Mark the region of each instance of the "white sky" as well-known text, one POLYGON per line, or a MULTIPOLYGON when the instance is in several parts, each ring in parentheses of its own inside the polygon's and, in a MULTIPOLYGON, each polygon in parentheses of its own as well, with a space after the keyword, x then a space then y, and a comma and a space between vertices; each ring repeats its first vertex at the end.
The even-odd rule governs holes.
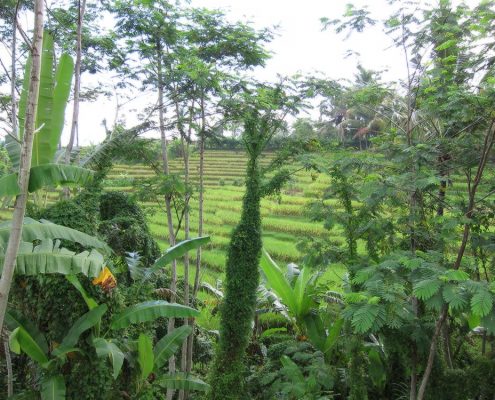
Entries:
MULTIPOLYGON (((226 11, 229 19, 251 21, 256 28, 278 25, 277 36, 267 47, 273 55, 264 69, 257 69, 254 73, 259 80, 275 80, 277 74, 292 75, 299 72, 308 73, 318 71, 333 79, 352 78, 356 71, 356 65, 358 60, 367 68, 377 70, 389 69, 385 76, 387 80, 397 80, 405 77, 405 64, 402 54, 396 49, 391 47, 391 40, 377 28, 370 29, 361 34, 355 34, 348 40, 344 42, 344 35, 337 35, 330 30, 321 31, 320 17, 339 18, 343 13, 348 0, 191 0, 191 6, 222 9, 226 11), (347 49, 360 53, 359 59, 353 58, 344 59, 344 55, 347 49)), ((80 145, 99 143, 105 136, 101 121, 106 118, 110 127, 114 119, 116 98, 103 98, 94 103, 80 103, 80 145)), ((121 110, 120 115, 129 127, 137 122, 136 111, 141 109, 149 100, 154 101, 157 95, 151 93, 140 93, 137 98, 121 110)), ((385 0, 376 0, 368 1, 358 0, 353 2, 357 6, 367 4, 375 17, 384 17, 390 14, 385 0)), ((93 78, 85 73, 82 77, 83 87, 93 78)), ((63 143, 68 140, 68 129, 64 130, 63 143)), ((70 113, 67 114, 66 127, 70 122, 70 113)), ((68 111, 72 108, 69 104, 68 111)))

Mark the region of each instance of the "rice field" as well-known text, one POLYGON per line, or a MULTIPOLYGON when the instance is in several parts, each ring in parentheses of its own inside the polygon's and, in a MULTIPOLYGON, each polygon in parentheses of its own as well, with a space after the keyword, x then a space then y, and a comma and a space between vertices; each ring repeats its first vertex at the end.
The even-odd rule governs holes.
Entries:
MULTIPOLYGON (((202 280, 214 285, 223 277, 226 254, 232 230, 240 218, 241 206, 244 189, 244 177, 247 158, 243 152, 233 151, 207 150, 205 155, 204 234, 211 236, 211 243, 204 248, 202 280)), ((302 256, 296 245, 304 237, 321 237, 331 234, 318 222, 312 222, 307 215, 307 205, 320 196, 330 183, 330 178, 323 174, 318 175, 300 170, 278 196, 263 199, 261 203, 264 248, 280 263, 300 262, 302 256)), ((150 168, 144 165, 127 165, 115 164, 104 183, 105 190, 111 191, 116 190, 133 193, 140 179, 152 177, 154 173, 150 168)), ((146 212, 150 229, 162 249, 168 248, 166 217, 162 205, 143 201, 142 205, 146 212)), ((190 203, 191 217, 191 238, 198 235, 198 195, 196 191, 190 203)), ((191 180, 193 184, 198 182, 199 164, 198 154, 192 154, 190 161, 191 180)), ((336 265, 325 274, 325 279, 338 283, 344 271, 342 266, 336 265)), ((182 159, 170 160, 171 173, 181 174, 183 170, 182 159)), ((465 188, 454 181, 449 191, 449 196, 463 195, 465 188)), ((334 243, 343 242, 340 227, 335 227, 331 233, 334 243)), ((46 197, 48 203, 56 201, 59 197, 59 192, 47 192, 46 197)), ((265 153, 260 164, 267 165, 274 155, 270 153, 265 153)), ((8 219, 12 213, 8 210, 0 210, 0 220, 8 219)), ((487 192, 491 189, 487 179, 480 191, 487 192)), ((178 275, 183 275, 183 265, 178 263, 178 275)), ((338 206, 336 200, 329 199, 326 203, 338 206)), ((191 260, 196 254, 190 253, 191 260)), ((183 240, 183 233, 178 238, 183 240)), ((194 278, 191 273, 191 283, 194 278)))

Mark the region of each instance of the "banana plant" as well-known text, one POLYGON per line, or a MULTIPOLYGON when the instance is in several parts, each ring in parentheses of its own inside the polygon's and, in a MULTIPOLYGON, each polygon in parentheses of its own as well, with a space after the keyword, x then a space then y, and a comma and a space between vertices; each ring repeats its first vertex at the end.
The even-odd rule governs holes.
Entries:
MULTIPOLYGON (((54 58, 54 46, 53 39, 48 32, 44 32, 42 51, 39 99, 36 114, 35 128, 36 132, 34 139, 28 191, 32 193, 44 187, 51 187, 69 184, 85 184, 93 177, 90 170, 75 166, 57 163, 56 155, 58 145, 64 124, 65 111, 71 88, 71 84, 74 66, 72 58, 66 53, 62 54, 58 62, 57 70, 53 72, 54 58)), ((24 132, 24 123, 30 77, 31 59, 26 62, 22 93, 19 102, 19 138, 12 135, 6 135, 5 144, 13 169, 18 169, 20 160, 21 144, 24 132)), ((0 178, 0 197, 16 196, 19 192, 17 173, 13 173, 0 178)))
MULTIPOLYGON (((183 342, 192 332, 192 326, 181 326, 163 337, 153 346, 152 338, 142 333, 137 340, 131 340, 129 351, 125 352, 121 349, 126 345, 118 339, 108 337, 110 333, 125 329, 134 324, 149 322, 161 317, 168 318, 186 318, 197 317, 200 313, 196 310, 189 307, 161 300, 138 303, 129 307, 111 318, 109 330, 102 336, 96 335, 92 341, 98 357, 108 358, 112 365, 114 380, 118 377, 123 366, 124 359, 128 360, 134 373, 137 384, 136 392, 140 391, 147 381, 150 374, 154 373, 156 377, 155 382, 163 388, 204 391, 208 390, 208 385, 199 379, 187 374, 163 374, 162 367, 179 348, 183 342)), ((173 260, 182 257, 188 252, 209 242, 210 237, 200 237, 183 241, 165 251, 163 255, 157 259, 152 267, 141 271, 134 261, 139 259, 134 255, 127 260, 134 280, 144 280, 173 260)), ((98 307, 96 300, 89 295, 75 275, 67 275, 67 279, 79 292, 90 310, 98 307)))
POLYGON ((64 378, 58 371, 65 362, 68 354, 82 351, 75 346, 82 334, 96 325, 107 310, 107 306, 103 304, 87 312, 76 321, 67 334, 60 345, 50 352, 46 339, 41 333, 33 324, 20 314, 14 311, 10 311, 6 316, 6 325, 11 332, 9 339, 9 344, 10 348, 13 352, 18 354, 25 353, 44 371, 42 379, 40 383, 40 392, 42 400, 60 400, 65 399, 66 388, 64 378))
POLYGON ((263 249, 260 265, 267 282, 271 289, 280 299, 287 309, 287 314, 292 322, 294 322, 301 336, 308 336, 313 345, 327 356, 335 345, 339 337, 344 323, 343 319, 337 319, 331 324, 325 324, 318 311, 318 305, 315 299, 317 294, 316 285, 318 275, 312 275, 308 269, 304 268, 299 269, 296 265, 290 264, 285 275, 282 270, 264 249, 263 249))

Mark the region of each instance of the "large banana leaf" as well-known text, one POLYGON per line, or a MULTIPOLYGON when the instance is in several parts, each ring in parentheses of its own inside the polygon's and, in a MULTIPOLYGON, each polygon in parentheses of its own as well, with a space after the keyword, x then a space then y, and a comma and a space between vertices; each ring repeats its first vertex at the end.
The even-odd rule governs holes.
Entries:
POLYGON ((80 335, 100 322, 102 317, 108 308, 106 304, 103 304, 89 311, 79 318, 73 325, 63 340, 59 347, 58 347, 53 351, 53 355, 57 356, 63 354, 66 350, 71 348, 76 345, 79 339, 80 335))
POLYGON ((32 359, 38 363, 43 367, 45 367, 49 361, 46 353, 43 349, 37 342, 22 326, 18 326, 11 334, 10 337, 11 349, 20 349, 25 353, 32 359))
POLYGON ((39 97, 36 118, 36 129, 39 130, 34 137, 32 158, 32 166, 36 166, 52 162, 58 145, 63 126, 65 113, 65 109, 69 95, 73 72, 74 67, 72 58, 65 54, 60 57, 55 78, 53 74, 53 60, 54 56, 53 45, 53 38, 45 31, 43 39, 43 46, 39 97))
POLYGON ((124 359, 124 354, 115 343, 106 340, 102 338, 94 338, 93 343, 98 357, 104 357, 108 356, 112 362, 113 370, 113 377, 115 380, 118 376, 122 367, 124 359))
POLYGON ((8 196, 16 196, 20 193, 20 189, 18 183, 18 173, 13 173, 4 176, 0 178, 0 198, 8 196))
POLYGON ((10 331, 14 331, 18 327, 20 326, 24 328, 37 344, 40 349, 45 353, 48 353, 48 345, 45 337, 33 323, 16 310, 9 310, 6 314, 5 319, 5 323, 7 327, 10 331))
POLYGON ((6 135, 5 138, 5 150, 6 148, 11 163, 13 168, 16 170, 18 169, 20 161, 21 146, 20 142, 18 138, 10 135, 6 135))
MULTIPOLYGON (((45 220, 38 221, 25 217, 22 230, 22 240, 26 242, 31 242, 35 240, 52 239, 63 239, 78 243, 85 247, 95 248, 101 251, 105 254, 109 254, 111 251, 109 247, 102 241, 95 237, 65 226, 55 224, 45 220)), ((0 223, 0 248, 5 248, 9 239, 11 228, 11 221, 0 223)))
POLYGON ((83 185, 91 181, 93 177, 93 171, 75 166, 63 164, 51 164, 47 163, 42 165, 32 167, 30 171, 29 188, 29 192, 34 192, 44 187, 57 187, 57 186, 70 184, 83 185))
MULTIPOLYGON (((104 266, 104 258, 99 252, 93 249, 91 252, 85 251, 78 254, 62 247, 61 249, 59 240, 54 242, 50 239, 45 239, 35 246, 32 242, 21 242, 16 260, 16 266, 15 273, 23 275, 34 275, 52 273, 58 273, 66 275, 81 273, 87 276, 94 277, 99 275, 104 266)), ((4 254, 0 251, 0 271, 2 270, 4 261, 4 254)))
POLYGON ((66 279, 77 289, 83 298, 88 307, 89 311, 95 308, 99 305, 98 304, 95 299, 90 296, 84 288, 80 282, 76 275, 66 275, 66 279))
POLYGON ((155 360, 155 369, 160 368, 179 348, 179 347, 186 337, 187 338, 192 332, 192 327, 188 325, 184 325, 176 329, 171 332, 158 341, 153 351, 155 360))
POLYGON ((197 248, 206 244, 210 241, 210 236, 204 236, 206 237, 201 237, 185 240, 166 250, 166 251, 161 257, 157 259, 153 266, 151 268, 152 271, 155 272, 164 266, 172 261, 181 257, 189 251, 197 248))
POLYGON ((187 390, 206 391, 209 389, 209 385, 204 382, 200 379, 191 375, 183 373, 178 373, 174 374, 170 374, 162 376, 157 380, 157 383, 164 388, 168 389, 181 390, 187 390))
POLYGON ((140 334, 138 341, 138 362, 140 366, 141 374, 141 380, 145 380, 153 370, 154 362, 154 357, 152 344, 152 340, 148 335, 144 334, 140 334))
POLYGON ((111 321, 111 329, 118 329, 125 328, 134 323, 140 323, 154 320, 161 317, 170 318, 184 318, 195 317, 199 315, 199 311, 186 306, 161 300, 156 301, 151 301, 143 302, 127 308, 121 313, 114 316, 111 321))
POLYGON ((271 288, 280 298, 284 304, 288 307, 291 312, 295 314, 298 308, 295 294, 288 281, 282 271, 265 250, 263 250, 260 262, 260 265, 265 276, 271 288))
POLYGON ((66 388, 63 376, 58 375, 47 378, 44 379, 41 384, 41 400, 66 400, 66 388))

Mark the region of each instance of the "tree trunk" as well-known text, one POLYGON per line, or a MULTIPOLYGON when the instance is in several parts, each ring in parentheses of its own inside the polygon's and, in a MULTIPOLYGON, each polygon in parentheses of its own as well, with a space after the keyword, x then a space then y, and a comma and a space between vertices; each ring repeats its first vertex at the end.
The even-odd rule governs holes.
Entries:
POLYGON ((35 0, 34 5, 35 20, 32 47, 32 62, 28 95, 28 103, 26 111, 25 128, 20 159, 18 183, 20 188, 20 194, 16 197, 9 240, 6 250, 2 274, 0 281, 0 332, 2 331, 4 319, 7 307, 8 297, 12 282, 17 255, 21 238, 24 215, 26 209, 33 142, 35 131, 35 116, 38 100, 40 81, 41 53, 43 34, 43 15, 44 9, 42 0, 35 0))
MULTIPOLYGON (((184 175, 186 191, 185 198, 184 223, 184 239, 187 240, 190 238, 190 215, 188 206, 189 202, 189 144, 188 140, 191 136, 192 122, 190 119, 189 126, 189 134, 186 139, 182 134, 183 162, 184 160, 184 175)), ((189 306, 190 302, 189 289, 189 255, 187 252, 184 257, 184 305, 189 306)), ((188 339, 183 342, 181 356, 181 369, 183 372, 187 372, 188 339)), ((187 398, 187 391, 181 390, 179 393, 179 400, 183 400, 187 398)), ((185 325, 189 325, 189 320, 185 317, 183 324, 185 325)), ((191 107, 191 120, 193 111, 191 107)))
MULTIPOLYGON (((159 124, 161 140, 163 171, 164 175, 169 175, 169 170, 167 148, 167 142, 164 115, 163 92, 162 57, 160 41, 157 42, 158 60, 158 97, 159 119, 159 124)), ((173 222, 171 200, 171 195, 165 195, 165 202, 166 208, 169 245, 174 246, 176 241, 173 222)), ((171 273, 170 292, 171 290, 170 302, 176 302, 177 281, 176 266, 176 262, 174 259, 171 264, 171 273)), ((171 333, 175 328, 175 318, 169 318, 167 330, 167 333, 171 333)), ((169 373, 175 373, 175 356, 171 356, 169 360, 169 373)), ((172 400, 175 391, 172 389, 167 389, 167 400, 172 400)))
POLYGON ((16 25, 17 19, 17 8, 16 8, 13 19, 12 30, 13 31, 12 36, 11 66, 11 104, 12 126, 12 134, 15 138, 19 138, 17 123, 17 111, 16 88, 16 57, 17 29, 16 25))
MULTIPOLYGON (((80 89, 81 67, 82 39, 82 30, 84 14, 85 14, 86 0, 79 0, 78 15, 77 36, 76 53, 75 74, 73 111, 70 138, 66 149, 65 158, 66 165, 70 163, 70 158, 74 143, 75 137, 79 135, 78 125, 79 109, 80 89)), ((79 140, 77 140, 77 145, 79 145, 79 140)))
MULTIPOLYGON (((199 186, 198 213, 198 236, 203 237, 203 223, 204 201, 204 167, 205 133, 206 123, 204 97, 202 95, 200 104, 201 110, 201 126, 199 138, 199 186)), ((196 265, 192 298, 193 303, 196 298, 199 289, 201 269, 201 263, 202 249, 199 247, 196 254, 196 265)), ((194 340, 194 332, 188 338, 188 348, 187 372, 191 372, 192 368, 192 364, 194 340)), ((194 320, 191 320, 191 325, 194 331, 194 327, 195 325, 194 320)))

